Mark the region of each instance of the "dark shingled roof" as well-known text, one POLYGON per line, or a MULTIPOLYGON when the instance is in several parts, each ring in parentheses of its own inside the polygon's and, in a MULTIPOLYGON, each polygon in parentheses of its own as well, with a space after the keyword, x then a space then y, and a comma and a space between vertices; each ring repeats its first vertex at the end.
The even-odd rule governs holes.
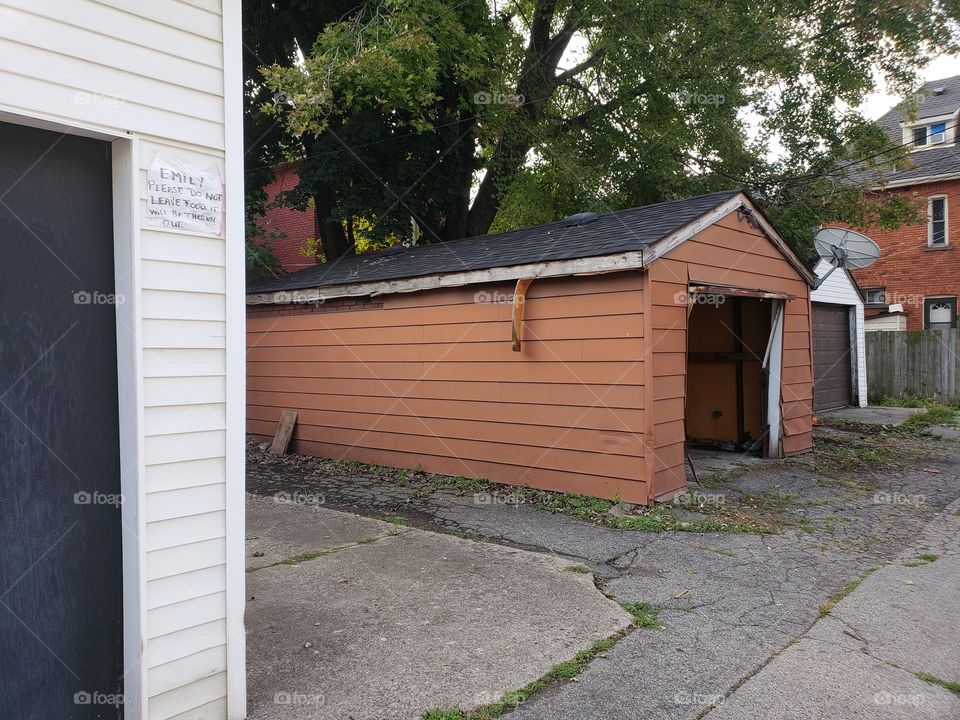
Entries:
POLYGON ((603 214, 586 223, 573 225, 564 221, 492 235, 406 248, 391 248, 375 253, 345 257, 336 262, 319 264, 273 280, 251 284, 247 289, 247 293, 262 293, 401 279, 534 263, 609 255, 639 250, 668 235, 700 217, 741 191, 729 190, 688 199, 656 204, 603 214))
MULTIPOLYGON (((913 152, 909 155, 910 166, 896 171, 879 171, 875 169, 858 170, 851 173, 851 178, 858 182, 865 182, 875 178, 878 184, 895 182, 899 183, 919 178, 960 173, 960 144, 956 143, 948 146, 931 147, 913 152)), ((917 110, 916 121, 956 113, 960 106, 960 75, 948 78, 926 82, 917 93, 925 97, 917 110), (943 89, 942 94, 934 95, 934 90, 943 89)), ((903 142, 901 124, 904 120, 903 108, 898 105, 876 120, 898 146, 903 142)))

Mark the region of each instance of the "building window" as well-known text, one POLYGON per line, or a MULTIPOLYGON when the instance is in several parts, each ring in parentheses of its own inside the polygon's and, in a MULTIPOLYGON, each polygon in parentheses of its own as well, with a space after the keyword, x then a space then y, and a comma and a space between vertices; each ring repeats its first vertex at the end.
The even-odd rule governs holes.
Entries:
POLYGON ((886 305, 885 292, 885 288, 880 288, 868 288, 864 289, 865 303, 873 305, 886 305))
POLYGON ((943 246, 947 244, 947 230, 948 226, 947 207, 947 198, 944 196, 929 197, 928 204, 928 244, 931 246, 943 246))
POLYGON ((939 297, 937 298, 926 298, 924 301, 924 325, 925 329, 941 329, 956 328, 957 310, 957 297, 939 297))
POLYGON ((925 146, 927 143, 927 127, 918 127, 913 129, 913 142, 914 146, 925 146))
POLYGON ((939 123, 930 126, 930 134, 929 138, 931 144, 941 144, 945 142, 945 123, 939 123))

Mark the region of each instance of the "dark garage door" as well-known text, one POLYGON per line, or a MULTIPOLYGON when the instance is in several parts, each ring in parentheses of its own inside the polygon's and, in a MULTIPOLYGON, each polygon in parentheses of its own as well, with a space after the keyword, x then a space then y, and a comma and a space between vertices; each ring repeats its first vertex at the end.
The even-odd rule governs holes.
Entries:
POLYGON ((850 339, 849 308, 844 306, 813 303, 814 376, 814 410, 821 410, 851 405, 852 394, 851 381, 851 357, 852 349, 850 339))
POLYGON ((108 143, 0 122, 0 486, 0 718, 34 719, 117 718, 123 713, 116 696, 121 686, 121 536, 116 337, 112 224, 111 167, 108 143))

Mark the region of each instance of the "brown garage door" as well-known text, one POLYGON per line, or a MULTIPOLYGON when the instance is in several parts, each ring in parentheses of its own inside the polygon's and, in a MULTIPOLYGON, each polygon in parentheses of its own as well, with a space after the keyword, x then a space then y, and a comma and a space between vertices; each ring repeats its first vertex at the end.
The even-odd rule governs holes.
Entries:
POLYGON ((814 410, 820 410, 850 405, 852 400, 851 375, 851 348, 848 306, 844 306, 813 303, 814 376, 814 410))

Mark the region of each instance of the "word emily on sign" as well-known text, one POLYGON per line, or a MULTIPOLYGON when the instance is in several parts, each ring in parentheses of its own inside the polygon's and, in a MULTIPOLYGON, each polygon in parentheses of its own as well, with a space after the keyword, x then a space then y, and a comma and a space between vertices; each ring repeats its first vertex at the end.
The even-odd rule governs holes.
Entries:
POLYGON ((221 236, 223 228, 224 204, 224 190, 219 166, 215 163, 206 169, 196 167, 179 159, 158 154, 154 159, 148 171, 146 219, 149 226, 221 236))

